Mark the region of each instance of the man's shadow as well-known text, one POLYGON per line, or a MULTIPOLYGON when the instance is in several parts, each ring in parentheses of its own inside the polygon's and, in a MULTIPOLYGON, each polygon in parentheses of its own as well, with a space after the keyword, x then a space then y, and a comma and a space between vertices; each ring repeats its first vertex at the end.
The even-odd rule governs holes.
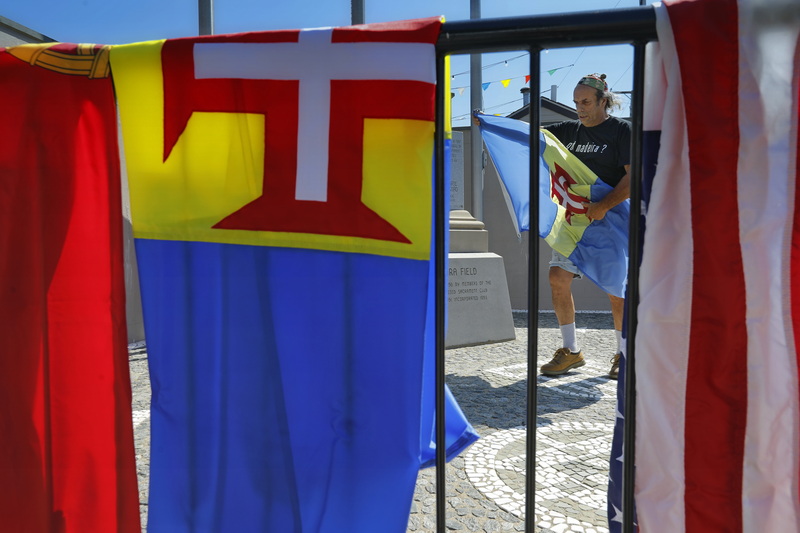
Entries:
MULTIPOLYGON (((527 381, 524 379, 507 386, 495 387, 481 377, 450 375, 445 380, 469 422, 476 427, 485 426, 497 429, 509 429, 526 425, 527 381)), ((584 380, 564 382, 563 387, 569 387, 571 393, 578 387, 582 387, 590 391, 594 389, 597 393, 584 396, 569 394, 558 385, 546 387, 539 386, 537 392, 537 425, 548 424, 552 422, 546 415, 583 408, 598 402, 603 394, 597 389, 598 377, 588 376, 584 380)), ((541 379, 559 379, 538 377, 541 379)))

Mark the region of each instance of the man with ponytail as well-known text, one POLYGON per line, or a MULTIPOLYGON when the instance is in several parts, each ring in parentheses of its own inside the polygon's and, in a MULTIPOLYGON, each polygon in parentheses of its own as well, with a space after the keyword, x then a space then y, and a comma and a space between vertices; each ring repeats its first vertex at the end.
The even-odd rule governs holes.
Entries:
MULTIPOLYGON (((630 146, 631 128, 628 122, 610 115, 610 111, 615 107, 620 107, 619 97, 608 89, 604 74, 591 74, 580 79, 573 93, 578 119, 554 124, 546 127, 572 153, 602 180, 614 189, 598 202, 584 202, 587 218, 601 221, 609 210, 627 199, 629 195, 630 146)), ((571 290, 572 280, 583 276, 580 270, 566 257, 553 250, 550 265, 549 276, 555 313, 562 333, 563 346, 556 351, 551 361, 541 366, 542 375, 560 375, 586 364, 576 336, 575 308, 571 290)), ((611 359, 612 366, 609 375, 612 379, 617 379, 622 340, 621 334, 624 303, 625 299, 609 294, 614 325, 617 341, 617 350, 611 359)))

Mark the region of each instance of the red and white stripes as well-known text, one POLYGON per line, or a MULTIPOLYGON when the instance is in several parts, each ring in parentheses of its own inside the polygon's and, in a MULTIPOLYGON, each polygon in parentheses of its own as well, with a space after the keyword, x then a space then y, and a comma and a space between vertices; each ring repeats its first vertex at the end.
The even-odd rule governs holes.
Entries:
POLYGON ((800 527, 798 497, 798 368, 792 310, 800 295, 791 257, 795 235, 795 182, 797 174, 797 62, 798 24, 775 24, 747 0, 673 1, 657 8, 659 44, 651 47, 645 129, 661 130, 659 161, 648 212, 641 277, 637 354, 637 467, 636 500, 641 531, 795 531, 800 527))

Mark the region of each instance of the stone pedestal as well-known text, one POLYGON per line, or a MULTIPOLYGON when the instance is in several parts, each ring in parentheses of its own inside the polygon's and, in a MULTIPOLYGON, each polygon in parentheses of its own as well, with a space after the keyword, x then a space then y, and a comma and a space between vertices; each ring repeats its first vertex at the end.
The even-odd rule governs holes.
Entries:
POLYGON ((488 232, 482 222, 472 217, 468 211, 464 210, 454 210, 450 212, 450 223, 449 236, 450 240, 449 249, 449 253, 476 252, 488 252, 488 232))
POLYGON ((448 322, 445 344, 447 348, 513 340, 515 336, 507 280, 502 256, 488 252, 488 234, 483 223, 473 218, 466 210, 451 211, 450 226, 450 243, 448 285, 448 322))
POLYGON ((502 257, 492 253, 457 253, 449 255, 448 301, 448 324, 445 342, 446 348, 504 341, 516 339, 506 277, 502 257))

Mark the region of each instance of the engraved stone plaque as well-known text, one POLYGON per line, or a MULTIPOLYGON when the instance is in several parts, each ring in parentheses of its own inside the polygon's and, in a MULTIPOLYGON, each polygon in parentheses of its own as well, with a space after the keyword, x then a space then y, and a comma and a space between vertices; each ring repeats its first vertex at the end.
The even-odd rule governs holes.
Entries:
POLYGON ((492 253, 450 253, 449 258, 449 265, 447 289, 448 327, 445 341, 446 347, 453 347, 511 340, 515 338, 511 308, 504 266, 502 257, 492 253))

